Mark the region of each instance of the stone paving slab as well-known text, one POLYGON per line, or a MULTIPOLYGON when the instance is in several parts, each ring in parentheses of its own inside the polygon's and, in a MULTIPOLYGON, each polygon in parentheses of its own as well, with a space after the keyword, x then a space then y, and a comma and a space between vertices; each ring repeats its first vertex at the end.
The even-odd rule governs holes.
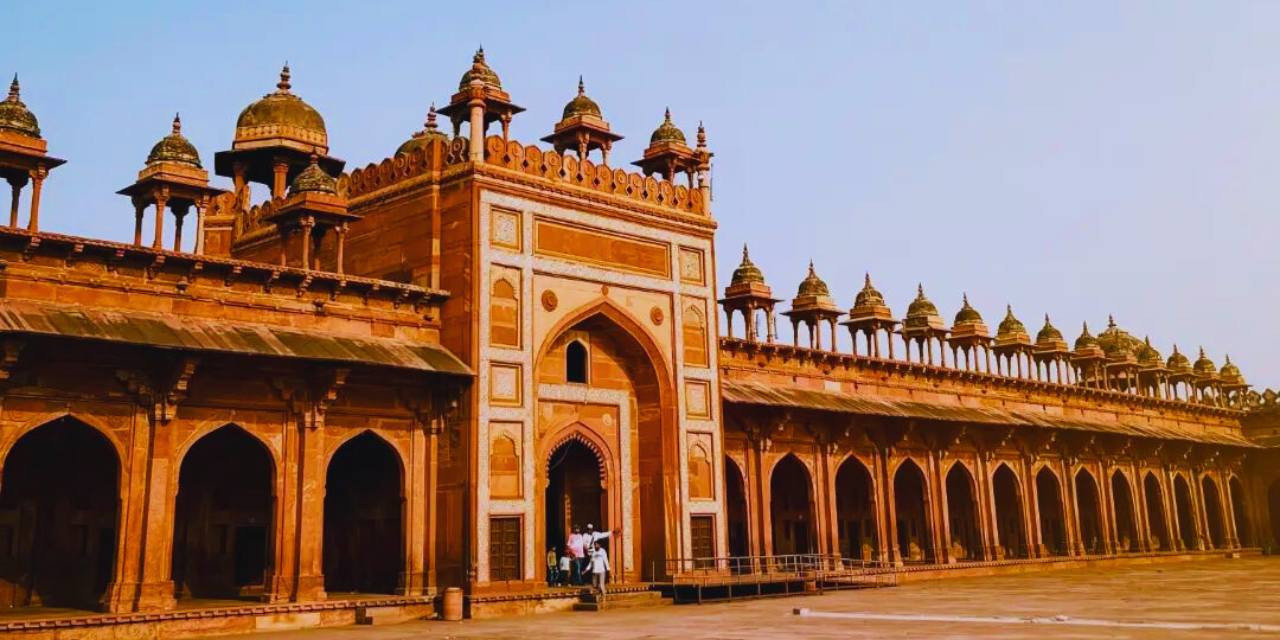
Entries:
POLYGON ((952 579, 907 584, 896 588, 829 593, 825 595, 597 613, 571 613, 455 623, 421 621, 381 628, 355 627, 260 634, 264 640, 320 640, 355 638, 382 640, 445 638, 480 640, 515 638, 591 638, 595 640, 636 640, 649 638, 764 640, 800 638, 1067 638, 1085 640, 1226 638, 1231 639, 1280 638, 1280 558, 1253 558, 1118 568, 1066 570, 1004 576, 952 579), (797 608, 806 608, 815 615, 794 615, 797 608))

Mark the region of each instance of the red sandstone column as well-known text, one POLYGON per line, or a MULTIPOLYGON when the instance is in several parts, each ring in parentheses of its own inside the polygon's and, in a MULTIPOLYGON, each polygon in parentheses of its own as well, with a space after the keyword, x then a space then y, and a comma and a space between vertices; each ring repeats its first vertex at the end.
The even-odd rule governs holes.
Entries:
POLYGON ((326 599, 327 595, 324 589, 323 562, 323 531, 326 482, 325 430, 323 426, 323 418, 318 418, 298 434, 298 479, 296 497, 298 508, 296 538, 297 542, 296 577, 293 597, 294 601, 313 601, 326 599))
POLYGON ((33 190, 31 195, 30 212, 30 216, 28 230, 32 232, 38 232, 39 208, 43 181, 47 175, 47 169, 42 166, 35 169, 30 172, 33 190))
POLYGON ((148 417, 143 411, 137 410, 133 419, 132 448, 124 451, 121 461, 121 478, 119 514, 116 559, 114 574, 102 600, 104 610, 113 613, 124 613, 133 611, 137 607, 142 567, 142 545, 146 523, 147 471, 151 446, 151 431, 148 417))
POLYGON ((872 453, 872 464, 870 470, 872 474, 872 493, 870 506, 875 521, 876 531, 875 560, 879 562, 891 562, 886 506, 887 498, 885 476, 885 460, 878 449, 872 453))
POLYGON ((941 471, 942 463, 941 456, 936 452, 930 452, 930 502, 934 505, 933 514, 934 525, 932 529, 935 562, 952 564, 958 562, 952 552, 952 537, 950 526, 948 497, 946 488, 945 475, 941 471))
POLYGON ((307 418, 289 410, 283 428, 283 441, 275 475, 276 482, 273 488, 273 509, 270 558, 264 579, 263 601, 271 603, 287 602, 295 595, 297 568, 299 482, 300 432, 307 418))
POLYGON ((174 510, 181 462, 177 458, 177 430, 172 426, 158 427, 151 422, 145 411, 140 409, 138 428, 146 430, 134 440, 136 444, 135 456, 140 456, 138 467, 145 470, 144 487, 145 502, 137 505, 144 510, 139 527, 136 553, 126 544, 123 561, 127 563, 133 562, 130 556, 140 558, 139 581, 136 598, 136 610, 141 611, 166 610, 176 607, 175 588, 171 575, 174 528, 174 510))
POLYGON ((1240 549, 1241 545, 1235 516, 1238 506, 1234 504, 1234 500, 1228 478, 1220 469, 1217 474, 1219 478, 1223 480, 1220 491, 1223 496, 1222 502, 1225 512, 1224 516, 1227 535, 1227 544, 1230 549, 1240 549))
POLYGON ((894 473, 890 473, 891 463, 888 452, 882 454, 884 458, 882 485, 884 486, 884 495, 886 496, 884 513, 887 524, 887 547, 890 551, 890 561, 899 566, 903 564, 902 552, 898 543, 896 511, 896 499, 892 477, 894 473))
POLYGON ((1067 520, 1068 546, 1075 551, 1070 555, 1083 556, 1085 552, 1079 528, 1079 521, 1078 498, 1076 490, 1074 472, 1070 465, 1063 461, 1062 465, 1064 482, 1062 489, 1063 493, 1064 515, 1067 520))
POLYGON ((153 242, 153 248, 159 250, 163 250, 163 226, 168 195, 168 188, 157 189, 155 200, 155 236, 153 242))
POLYGON ((18 221, 21 190, 26 183, 28 178, 26 176, 16 177, 11 176, 8 180, 11 187, 11 197, 10 220, 9 227, 16 229, 18 225, 18 221))
POLYGON ((998 531, 996 524, 996 510, 994 493, 989 470, 990 462, 986 455, 980 450, 977 455, 977 472, 974 477, 977 485, 977 494, 975 498, 979 511, 979 529, 983 554, 982 559, 986 561, 1002 560, 1001 554, 998 550, 1000 546, 998 531))
POLYGON ((425 432, 431 427, 419 416, 411 433, 409 448, 409 457, 405 464, 403 520, 401 524, 404 534, 402 543, 404 562, 399 580, 398 592, 402 595, 413 596, 421 595, 425 592, 424 571, 426 550, 425 533, 427 529, 436 525, 427 519, 426 510, 427 437, 425 432))
MULTIPOLYGON (((822 491, 819 497, 823 506, 823 514, 820 520, 823 532, 821 537, 825 539, 825 544, 819 545, 820 552, 835 556, 839 556, 841 552, 839 545, 839 518, 836 500, 836 489, 835 476, 832 472, 832 464, 838 461, 829 443, 823 443, 821 453, 820 465, 823 481, 820 486, 822 491)), ((833 342, 835 334, 833 329, 833 342)))
POLYGON ((1040 517, 1038 487, 1034 473, 1035 467, 1031 460, 1023 458, 1024 471, 1023 478, 1026 496, 1024 509, 1026 513, 1026 524, 1029 535, 1027 539, 1031 557, 1046 557, 1050 554, 1043 542, 1043 534, 1040 517))

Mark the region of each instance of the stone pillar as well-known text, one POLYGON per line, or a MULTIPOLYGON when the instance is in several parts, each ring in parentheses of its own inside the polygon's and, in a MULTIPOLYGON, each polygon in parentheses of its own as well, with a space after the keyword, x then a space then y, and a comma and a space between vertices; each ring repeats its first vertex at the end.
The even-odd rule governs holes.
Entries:
POLYGON ((133 202, 135 209, 135 227, 134 240, 133 244, 136 246, 142 246, 142 241, 143 221, 147 204, 145 201, 135 198, 133 202))
POLYGON ((104 610, 110 613, 125 613, 134 611, 139 605, 140 585, 142 580, 143 550, 148 502, 147 472, 152 446, 150 420, 140 404, 135 408, 131 440, 134 444, 133 448, 124 452, 121 461, 121 485, 119 489, 119 513, 117 525, 116 558, 112 579, 103 596, 101 603, 104 610))
POLYGON ((893 474, 890 470, 892 466, 887 452, 882 454, 884 458, 882 485, 884 486, 884 494, 886 498, 884 511, 887 524, 888 546, 890 553, 889 561, 901 567, 904 562, 899 542, 896 513, 896 499, 893 482, 893 474))
POLYGON ((11 199, 10 218, 9 227, 16 229, 18 226, 18 221, 21 191, 28 181, 29 177, 25 174, 10 175, 7 180, 11 187, 11 199))
POLYGON ((203 254, 204 250, 205 234, 204 219, 210 200, 209 196, 205 195, 196 204, 196 236, 193 251, 196 254, 203 254))
POLYGON ((1071 555, 1078 556, 1086 555, 1082 539, 1082 533, 1079 527, 1079 508, 1073 466, 1062 460, 1063 478, 1062 487, 1065 523, 1068 536, 1068 546, 1072 551, 1071 555))
POLYGON ((422 595, 426 590, 424 575, 427 548, 425 532, 435 524, 427 519, 426 510, 427 495, 426 486, 427 459, 429 455, 427 448, 427 432, 430 428, 429 419, 422 410, 415 410, 416 420, 410 435, 408 458, 405 462, 403 480, 404 520, 401 524, 404 534, 402 538, 404 563, 399 579, 398 591, 399 595, 414 596, 422 595))
POLYGON ((291 600, 295 593, 297 572, 299 520, 299 460, 301 456, 301 432, 307 419, 303 412, 295 409, 296 400, 285 399, 290 406, 284 425, 280 455, 274 475, 273 496, 273 512, 269 561, 264 578, 263 602, 278 603, 291 600))
POLYGON ((940 453, 930 451, 929 462, 929 477, 928 485, 929 501, 933 507, 931 516, 933 523, 932 532, 935 562, 953 564, 959 560, 952 555, 952 533, 950 529, 949 506, 946 486, 945 475, 942 471, 942 458, 940 453))
POLYGON ((470 111, 470 125, 469 160, 474 163, 480 163, 484 162, 485 105, 484 100, 480 97, 482 82, 478 80, 473 80, 471 86, 473 97, 468 104, 470 111))
MULTIPOLYGON (((119 527, 123 538, 128 538, 135 530, 139 531, 137 538, 123 543, 121 561, 128 567, 136 558, 141 565, 134 570, 138 576, 135 594, 122 590, 121 599, 133 597, 137 611, 169 610, 176 607, 175 585, 172 579, 172 562, 175 508, 181 460, 178 455, 177 430, 169 426, 161 427, 153 425, 146 411, 140 408, 136 424, 147 431, 135 439, 134 455, 140 457, 136 471, 142 475, 144 502, 136 506, 144 511, 137 526, 119 527)), ((131 478, 131 483, 139 480, 131 478)))
POLYGON ((889 527, 887 517, 888 490, 884 481, 885 473, 885 461, 878 450, 872 452, 872 464, 870 468, 872 493, 869 507, 876 527, 875 561, 887 563, 891 561, 889 527))
POLYGON ((977 485, 977 494, 974 499, 978 507, 979 527, 982 549, 982 560, 987 561, 1003 560, 997 522, 997 515, 994 491, 990 468, 990 459, 980 449, 976 457, 977 469, 975 476, 975 481, 977 485))
POLYGON ((336 272, 343 275, 344 271, 345 237, 348 230, 348 224, 344 222, 335 227, 336 239, 336 272))
POLYGON ((286 159, 276 158, 273 163, 273 175, 272 198, 276 199, 285 197, 288 187, 287 181, 289 165, 286 159))
POLYGON ((1040 504, 1034 464, 1031 460, 1023 458, 1023 464, 1025 472, 1023 478, 1026 496, 1024 509, 1027 514, 1027 519, 1029 556, 1042 558, 1050 555, 1048 550, 1043 541, 1043 532, 1041 527, 1040 504))
POLYGON ((315 418, 298 433, 298 444, 296 498, 298 509, 296 536, 296 579, 293 596, 294 601, 314 601, 326 599, 323 570, 323 533, 327 470, 325 450, 326 433, 323 424, 323 417, 315 418))
POLYGON ((815 485, 816 496, 822 507, 818 516, 820 535, 819 552, 838 557, 841 552, 839 544, 839 515, 836 497, 836 484, 835 480, 838 469, 833 473, 832 466, 837 460, 834 447, 829 442, 822 442, 820 447, 819 466, 822 482, 815 485))
POLYGON ((182 251, 182 233, 184 220, 190 209, 190 204, 187 202, 180 202, 171 207, 175 216, 175 234, 173 247, 173 251, 178 252, 182 251))
POLYGON ((41 166, 31 170, 30 175, 33 189, 31 198, 30 209, 30 217, 28 226, 28 230, 33 233, 38 232, 39 208, 43 182, 47 174, 47 169, 41 166))
POLYGON ((155 233, 153 243, 153 248, 159 250, 163 250, 163 225, 165 214, 167 201, 169 197, 169 191, 167 187, 161 187, 156 189, 154 198, 155 216, 155 233))

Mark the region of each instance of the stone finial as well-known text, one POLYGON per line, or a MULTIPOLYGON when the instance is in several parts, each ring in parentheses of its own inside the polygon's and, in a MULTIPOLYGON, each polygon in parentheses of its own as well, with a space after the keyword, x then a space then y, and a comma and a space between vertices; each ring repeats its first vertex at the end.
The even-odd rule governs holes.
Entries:
POLYGON ((585 86, 583 77, 580 73, 578 85, 578 96, 585 96, 585 86))
POLYGON ((430 131, 437 129, 437 112, 433 101, 430 106, 426 122, 425 123, 425 128, 430 131))
POLYGON ((289 93, 291 89, 291 84, 290 82, 291 74, 288 62, 286 61, 280 73, 280 80, 276 86, 280 93, 289 93))
POLYGON ((179 113, 175 113, 172 125, 172 135, 181 135, 181 122, 179 113))
POLYGON ((1108 319, 1108 328, 1114 328, 1117 326, 1114 320, 1113 315, 1109 314, 1108 319))
POLYGON ((20 100, 20 86, 17 73, 15 73, 9 89, 8 100, 12 102, 16 102, 20 100))
POLYGON ((697 135, 697 148, 701 149, 705 149, 707 145, 706 132, 702 122, 700 120, 697 135))

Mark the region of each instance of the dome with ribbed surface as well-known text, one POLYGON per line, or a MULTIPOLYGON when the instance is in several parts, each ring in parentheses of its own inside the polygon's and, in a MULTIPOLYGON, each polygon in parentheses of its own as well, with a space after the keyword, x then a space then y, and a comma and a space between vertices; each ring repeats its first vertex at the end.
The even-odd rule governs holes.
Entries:
POLYGON ((583 79, 580 76, 578 87, 578 94, 563 108, 562 119, 568 119, 575 116, 586 115, 602 118, 602 113, 597 103, 586 95, 583 79))
POLYGON ((1042 344, 1050 342, 1059 342, 1064 341, 1063 333, 1051 324, 1048 314, 1046 314, 1044 326, 1039 331, 1036 338, 1037 344, 1042 344))
POLYGON ((1074 347, 1077 350, 1083 350, 1099 346, 1097 339, 1088 331, 1087 322, 1083 324, 1082 334, 1075 340, 1074 347))
POLYGON ((954 325, 958 327, 969 325, 983 324, 983 320, 980 314, 976 309, 972 307, 967 299, 967 294, 963 294, 963 300, 962 307, 955 316, 954 325))
POLYGON ((398 148, 396 154, 412 153, 425 147, 433 140, 439 139, 448 142, 449 136, 437 129, 437 113, 434 105, 432 103, 423 130, 416 132, 398 148))
POLYGON ((298 129, 327 141, 327 130, 323 119, 318 112, 298 96, 291 93, 290 72, 287 63, 282 69, 276 91, 249 105, 240 114, 236 125, 238 130, 272 126, 298 129))
POLYGON ((11 83, 8 96, 0 105, 0 131, 9 131, 36 138, 40 138, 41 134, 36 116, 32 113, 20 99, 20 86, 16 73, 11 83))
POLYGON ((318 163, 318 157, 313 154, 309 166, 295 177, 290 187, 289 194, 309 192, 314 193, 337 194, 337 185, 336 180, 321 168, 318 163))
POLYGON ((935 305, 924 296, 922 284, 918 284, 918 289, 917 296, 908 307, 907 317, 937 316, 939 313, 935 305))
POLYGON ((742 262, 733 272, 730 286, 734 287, 739 286, 753 284, 765 284, 765 280, 762 272, 750 259, 747 247, 744 243, 742 262))
POLYGON ((822 279, 817 276, 813 263, 810 260, 808 274, 798 287, 797 296, 829 296, 829 289, 826 283, 822 279))
POLYGON ((175 115, 172 126, 171 134, 167 135, 153 146, 146 161, 148 165, 162 162, 188 165, 197 168, 201 168, 201 162, 198 152, 192 143, 181 134, 181 123, 179 115, 175 115))
POLYGON ((1143 347, 1143 341, 1120 329, 1115 322, 1113 317, 1109 316, 1107 329, 1100 333, 1098 337, 1098 344, 1109 357, 1122 357, 1140 354, 1143 347))
POLYGON ((872 306, 886 306, 885 300, 882 295, 872 284, 868 272, 865 276, 864 286, 855 297, 855 308, 860 308, 872 306))
POLYGON ((1223 382, 1227 384, 1240 385, 1245 384, 1245 380, 1239 368, 1231 362, 1229 355, 1225 356, 1225 362, 1219 374, 1223 382))
POLYGON ((481 46, 473 56, 473 64, 462 77, 459 84, 459 90, 464 90, 468 88, 473 80, 478 79, 484 83, 497 89, 501 89, 501 83, 498 75, 487 65, 483 48, 481 46))
POLYGON ((1149 337, 1145 337, 1141 348, 1138 353, 1139 364, 1144 367, 1153 368, 1162 367, 1164 363, 1163 357, 1151 344, 1149 337))
POLYGON ((1007 310, 1006 315, 999 324, 997 332, 997 336, 1011 336, 1019 334, 1027 334, 1025 326, 1012 313, 1011 305, 1007 305, 1007 310))
POLYGON ((1194 365, 1194 371, 1199 375, 1208 376, 1217 374, 1216 365, 1206 355, 1202 346, 1199 351, 1199 356, 1194 365))
POLYGON ((1166 363, 1167 368, 1173 372, 1180 373, 1184 373, 1191 370, 1191 365, 1190 361, 1185 355, 1180 352, 1175 344, 1173 347, 1173 351, 1166 363))
POLYGON ((650 141, 651 145, 661 143, 673 143, 686 144, 686 138, 684 133, 672 123, 670 109, 665 110, 664 122, 652 133, 650 141))

